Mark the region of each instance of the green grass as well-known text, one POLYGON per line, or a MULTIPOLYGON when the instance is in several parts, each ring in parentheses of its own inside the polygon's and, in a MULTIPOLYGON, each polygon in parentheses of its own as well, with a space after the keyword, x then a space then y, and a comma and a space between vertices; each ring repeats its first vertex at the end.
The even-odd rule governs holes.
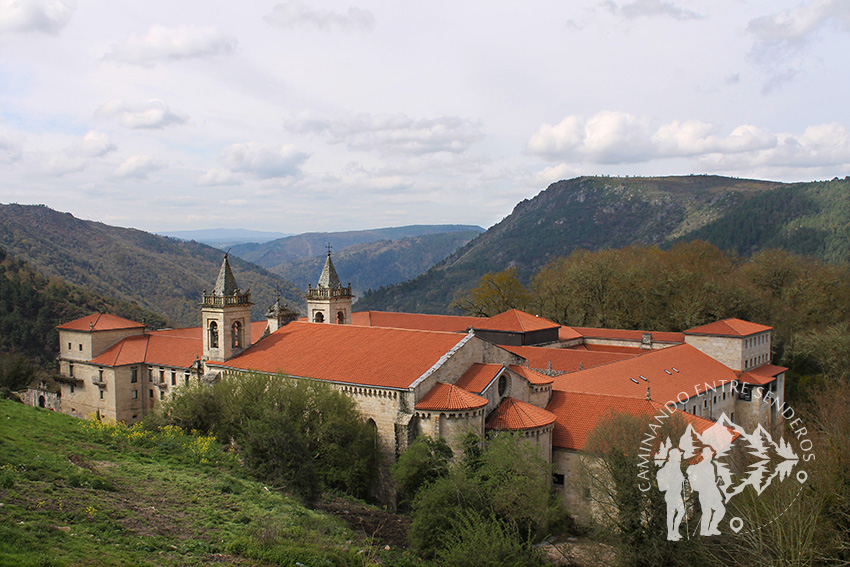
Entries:
POLYGON ((337 518, 311 511, 279 490, 270 489, 244 475, 236 457, 209 438, 186 434, 175 428, 150 431, 82 420, 0 399, 0 566, 158 565, 204 565, 208 563, 247 565, 367 565, 375 554, 337 518))

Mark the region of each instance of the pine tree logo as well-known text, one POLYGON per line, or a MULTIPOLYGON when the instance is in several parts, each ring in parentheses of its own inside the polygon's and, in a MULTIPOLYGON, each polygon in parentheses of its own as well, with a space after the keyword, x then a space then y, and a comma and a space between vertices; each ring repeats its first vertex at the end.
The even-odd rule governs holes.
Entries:
MULTIPOLYGON (((686 505, 691 495, 696 494, 701 514, 699 533, 704 536, 721 535, 720 524, 726 514, 726 504, 749 487, 759 496, 775 481, 780 483, 791 477, 796 467, 795 479, 802 485, 807 479, 807 473, 799 468, 800 459, 783 437, 776 443, 770 433, 760 423, 751 434, 731 421, 724 412, 714 425, 699 434, 690 423, 675 446, 668 436, 661 444, 654 458, 657 469, 656 477, 659 489, 664 493, 667 504, 667 539, 673 541, 681 540, 680 527, 687 514, 686 505)), ((744 521, 736 517, 729 520, 729 526, 735 533, 742 529, 744 521)))

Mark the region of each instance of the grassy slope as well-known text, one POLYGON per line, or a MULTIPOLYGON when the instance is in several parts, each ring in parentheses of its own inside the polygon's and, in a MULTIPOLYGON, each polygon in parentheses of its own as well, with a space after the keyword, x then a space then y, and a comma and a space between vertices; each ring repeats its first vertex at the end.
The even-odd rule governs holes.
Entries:
POLYGON ((243 565, 290 565, 297 561, 310 565, 362 565, 370 552, 360 553, 357 539, 340 520, 308 510, 278 491, 270 491, 243 476, 236 459, 205 439, 175 433, 157 434, 125 429, 119 430, 0 399, 0 566, 57 565, 202 565, 215 562, 243 565))

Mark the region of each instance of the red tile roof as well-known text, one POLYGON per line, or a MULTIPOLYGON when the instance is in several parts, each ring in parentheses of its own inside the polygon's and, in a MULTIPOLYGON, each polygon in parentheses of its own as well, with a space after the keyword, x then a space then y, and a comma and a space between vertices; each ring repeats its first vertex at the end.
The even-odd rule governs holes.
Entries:
POLYGON ((762 325, 734 318, 715 322, 686 330, 684 334, 707 335, 732 336, 738 336, 742 337, 771 330, 772 327, 762 325))
POLYGON ((583 335, 577 331, 573 328, 568 326, 561 326, 559 330, 559 340, 563 342, 582 338, 583 335))
POLYGON ((60 325, 56 328, 65 330, 94 331, 102 331, 137 328, 144 328, 145 324, 130 320, 110 314, 102 314, 97 313, 60 325))
POLYGON ((434 411, 455 411, 476 409, 487 405, 488 401, 482 397, 467 391, 455 385, 438 382, 431 389, 415 406, 415 410, 434 411))
POLYGON ((581 344, 568 347, 570 349, 587 351, 611 353, 625 354, 633 356, 647 352, 648 349, 642 349, 641 347, 613 345, 597 344, 581 344))
POLYGON ((586 338, 629 340, 636 341, 641 341, 644 333, 651 333, 653 341, 661 342, 684 343, 684 334, 676 332, 665 332, 615 329, 574 327, 572 328, 586 338))
POLYGON ((556 418, 555 414, 533 405, 507 396, 490 415, 485 428, 491 430, 510 430, 514 431, 534 429, 555 423, 556 418))
POLYGON ((550 361, 554 371, 572 372, 632 357, 640 353, 630 354, 599 352, 592 352, 587 350, 552 348, 529 346, 502 346, 507 350, 528 360, 530 367, 538 369, 548 369, 550 361))
POLYGON ((741 374, 738 380, 743 383, 758 385, 763 385, 772 382, 780 374, 788 370, 788 368, 769 364, 757 367, 741 374))
MULTIPOLYGON (((202 327, 187 327, 189 328, 166 329, 153 331, 149 331, 149 334, 170 337, 178 337, 199 339, 203 339, 203 331, 202 327)), ((259 321, 255 322, 251 322, 251 332, 252 340, 255 344, 261 338, 268 324, 268 321, 259 321)))
POLYGON ((126 338, 91 360, 92 364, 114 367, 135 364, 146 364, 185 368, 189 368, 196 358, 203 355, 203 344, 200 338, 191 338, 153 334, 145 334, 126 338))
POLYGON ((560 325, 544 318, 541 318, 516 309, 512 309, 498 315, 484 319, 478 319, 473 325, 475 329, 484 330, 515 332, 528 332, 546 329, 560 328, 560 325))
POLYGON ((703 392, 712 386, 716 387, 737 379, 737 374, 726 366, 689 345, 685 344, 652 351, 642 355, 555 377, 553 389, 566 391, 613 395, 631 398, 645 399, 647 387, 651 388, 651 399, 662 403, 676 401, 682 392, 689 397, 703 392))
POLYGON ((533 369, 518 365, 509 365, 508 368, 526 379, 531 385, 539 385, 552 384, 554 380, 550 377, 534 370, 533 369))
POLYGON ((440 315, 402 313, 376 311, 352 312, 352 324, 362 326, 384 327, 417 330, 424 330, 454 332, 465 332, 476 323, 483 319, 476 317, 440 315))
POLYGON ((280 372, 298 377, 307 377, 344 383, 394 388, 407 388, 440 360, 442 356, 466 339, 468 335, 372 327, 296 322, 292 322, 263 339, 241 354, 225 362, 213 364, 218 366, 273 373, 280 372))
MULTIPOLYGON (((561 391, 553 391, 551 399, 546 409, 556 416, 552 446, 572 450, 584 449, 591 433, 601 421, 615 414, 642 415, 652 416, 668 412, 660 403, 640 399, 618 396, 561 391)), ((676 409, 673 415, 680 415, 686 422, 691 423, 697 432, 702 433, 715 423, 711 421, 676 409)))
POLYGON ((479 393, 483 392, 486 388, 495 378, 504 367, 500 364, 495 364, 474 363, 470 367, 457 381, 455 385, 470 392, 479 393))

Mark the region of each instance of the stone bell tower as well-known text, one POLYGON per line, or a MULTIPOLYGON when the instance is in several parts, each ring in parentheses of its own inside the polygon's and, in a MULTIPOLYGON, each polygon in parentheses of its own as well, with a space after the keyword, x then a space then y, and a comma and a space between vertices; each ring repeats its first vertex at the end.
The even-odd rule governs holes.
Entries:
POLYGON ((309 286, 306 294, 307 306, 307 316, 309 321, 319 323, 344 324, 351 324, 352 301, 351 284, 343 288, 331 259, 331 253, 329 248, 324 267, 316 288, 309 286))
POLYGON ((215 361, 225 361, 251 345, 251 311, 250 290, 242 292, 237 285, 226 253, 214 288, 211 294, 204 290, 201 305, 202 310, 203 348, 205 359, 215 361))

